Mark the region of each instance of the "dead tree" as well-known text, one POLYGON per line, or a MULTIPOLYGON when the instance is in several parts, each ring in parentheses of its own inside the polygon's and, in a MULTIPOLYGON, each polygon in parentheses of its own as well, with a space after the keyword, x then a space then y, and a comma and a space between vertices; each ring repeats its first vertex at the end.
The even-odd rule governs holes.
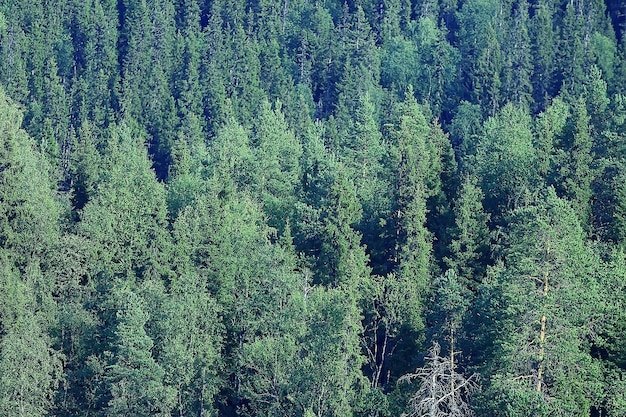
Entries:
POLYGON ((477 374, 473 374, 468 379, 455 370, 455 362, 453 350, 448 357, 441 357, 439 344, 435 342, 426 358, 427 364, 422 368, 418 368, 415 373, 405 375, 398 380, 402 382, 410 382, 417 379, 421 383, 419 388, 409 401, 409 412, 402 414, 402 417, 468 417, 474 415, 467 401, 472 392, 478 389, 476 382, 477 374))

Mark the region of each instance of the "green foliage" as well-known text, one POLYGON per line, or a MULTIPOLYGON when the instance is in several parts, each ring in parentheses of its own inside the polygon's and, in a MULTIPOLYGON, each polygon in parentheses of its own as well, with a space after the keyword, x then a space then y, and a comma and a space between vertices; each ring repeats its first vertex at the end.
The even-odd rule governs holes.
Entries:
POLYGON ((363 359, 360 353, 359 339, 360 327, 358 311, 351 295, 340 289, 316 289, 305 295, 307 331, 302 340, 300 358, 297 362, 297 370, 293 373, 295 386, 300 387, 296 403, 303 414, 311 413, 324 416, 352 416, 358 411, 367 394, 367 382, 364 378, 360 369, 363 364, 363 359))
POLYGON ((22 115, 17 107, 0 88, 0 200, 2 204, 0 210, 0 245, 4 248, 10 248, 23 258, 19 262, 25 262, 29 256, 44 256, 47 249, 58 239, 59 227, 60 207, 54 195, 51 168, 46 158, 37 150, 34 142, 21 127, 22 115))
POLYGON ((623 248, 626 241, 626 129, 624 7, 619 1, 493 0, 323 0, 161 0, 15 1, 0 1, 0 412, 3 416, 346 416, 386 417, 400 414, 514 416, 623 416, 626 360, 623 248), (420 386, 396 382, 417 377, 420 386))
POLYGON ((552 10, 548 2, 540 2, 537 6, 534 15, 531 20, 529 30, 532 41, 533 61, 534 70, 532 74, 533 97, 536 107, 541 110, 547 105, 546 100, 550 97, 554 95, 555 71, 553 64, 555 57, 555 48, 556 36, 554 32, 552 10))
POLYGON ((115 361, 107 371, 112 398, 108 403, 107 414, 113 416, 125 416, 129 415, 140 416, 164 416, 169 415, 172 408, 174 393, 172 389, 168 389, 163 385, 164 371, 155 361, 151 354, 153 342, 146 333, 145 326, 148 318, 142 297, 127 288, 123 287, 115 291, 114 295, 120 305, 117 315, 119 322, 116 331, 115 361))
POLYGON ((519 0, 516 5, 512 18, 513 22, 509 26, 509 32, 505 44, 504 58, 505 64, 503 85, 506 96, 510 101, 518 105, 527 106, 532 103, 532 87, 531 80, 532 68, 531 45, 528 27, 529 21, 528 11, 529 5, 526 0, 519 0))
POLYGON ((210 415, 220 382, 218 376, 220 361, 220 349, 222 345, 223 327, 219 320, 219 309, 214 299, 208 292, 205 284, 198 275, 184 269, 181 264, 181 273, 173 279, 170 285, 170 293, 162 307, 163 319, 160 347, 159 361, 164 373, 163 383, 176 397, 173 412, 179 415, 196 415, 202 413, 210 415))
POLYGON ((478 186, 475 178, 467 176, 461 185, 454 209, 455 221, 454 237, 450 246, 450 257, 445 259, 447 265, 458 274, 468 289, 475 291, 482 280, 489 253, 489 233, 488 224, 490 216, 484 212, 482 203, 485 196, 478 186))
POLYGON ((130 129, 123 127, 113 132, 104 157, 103 170, 93 198, 80 213, 79 233, 90 241, 95 249, 94 258, 90 267, 94 274, 104 270, 114 274, 142 277, 148 277, 160 273, 161 252, 167 240, 165 228, 166 220, 165 192, 162 184, 158 183, 150 166, 145 147, 133 138, 130 129))
POLYGON ((12 265, 14 261, 4 249, 0 255, 0 263, 2 267, 0 282, 2 308, 0 312, 0 321, 2 325, 2 337, 0 341, 0 369, 2 373, 0 380, 0 412, 4 415, 13 417, 32 416, 44 416, 48 414, 53 405, 55 389, 63 378, 61 364, 62 356, 53 349, 52 342, 48 332, 53 311, 46 311, 45 305, 38 304, 42 301, 37 295, 41 282, 36 282, 38 272, 31 267, 22 278, 12 265))
POLYGON ((563 148, 559 156, 558 164, 557 183, 561 184, 560 188, 566 197, 574 203, 583 224, 587 224, 590 213, 591 184, 594 174, 591 164, 593 160, 592 147, 593 146, 590 127, 590 119, 582 98, 574 104, 569 122, 561 144, 563 148))
POLYGON ((302 146, 289 128, 281 111, 280 101, 276 103, 276 108, 272 109, 268 101, 263 101, 260 107, 253 136, 254 149, 253 156, 256 165, 254 168, 257 185, 256 190, 264 204, 264 209, 269 218, 269 224, 281 230, 285 227, 285 220, 292 217, 293 206, 296 200, 299 182, 301 176, 299 162, 302 155, 302 146))
POLYGON ((460 40, 459 45, 459 50, 463 56, 472 56, 476 58, 461 63, 461 72, 464 82, 464 87, 473 101, 479 103, 485 114, 494 115, 499 108, 501 80, 500 73, 503 65, 501 48, 496 29, 496 21, 498 10, 498 2, 493 0, 471 0, 464 3, 457 15, 460 28, 458 36, 460 40))
POLYGON ((477 146, 476 165, 476 170, 482 190, 487 197, 485 203, 487 211, 497 214, 508 208, 515 207, 526 192, 536 187, 538 179, 537 170, 537 155, 533 145, 533 134, 531 128, 531 120, 525 109, 508 104, 498 115, 487 120, 484 125, 484 135, 477 146))
POLYGON ((557 197, 551 188, 543 201, 515 210, 510 221, 511 225, 505 257, 506 266, 495 273, 494 280, 490 285, 492 323, 487 326, 492 329, 500 328, 500 333, 488 332, 496 337, 494 345, 496 349, 489 363, 491 377, 483 398, 490 410, 498 410, 496 415, 521 415, 534 408, 539 415, 563 414, 587 416, 590 407, 598 398, 601 370, 598 361, 591 356, 586 340, 593 339, 593 331, 589 325, 599 313, 600 290, 595 271, 598 260, 584 242, 584 235, 577 216, 569 203, 557 197), (518 399, 514 402, 498 403, 503 395, 518 399), (580 288, 587 289, 583 295, 580 288))

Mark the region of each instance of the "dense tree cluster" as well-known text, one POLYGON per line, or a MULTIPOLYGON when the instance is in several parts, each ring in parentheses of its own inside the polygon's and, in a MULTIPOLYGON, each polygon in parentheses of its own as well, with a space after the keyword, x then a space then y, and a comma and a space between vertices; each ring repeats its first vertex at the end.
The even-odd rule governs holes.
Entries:
POLYGON ((620 0, 47 0, 0 0, 0 415, 8 417, 277 416, 615 416, 626 416, 626 7, 620 0))

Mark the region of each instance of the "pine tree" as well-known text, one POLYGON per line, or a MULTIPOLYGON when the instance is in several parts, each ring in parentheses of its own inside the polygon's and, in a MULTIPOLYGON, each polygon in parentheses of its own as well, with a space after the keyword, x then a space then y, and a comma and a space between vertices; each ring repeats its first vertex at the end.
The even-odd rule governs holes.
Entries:
POLYGON ((503 85, 506 96, 511 102, 521 106, 527 106, 531 104, 533 94, 531 80, 532 71, 531 52, 531 44, 528 29, 528 20, 529 22, 528 9, 529 6, 527 0, 518 0, 512 16, 513 21, 510 25, 504 52, 505 57, 504 80, 503 85))
POLYGON ((109 382, 112 397, 108 404, 106 413, 111 416, 169 416, 175 399, 173 390, 163 385, 164 370, 157 364, 152 356, 153 341, 146 333, 145 326, 149 316, 145 311, 144 300, 130 289, 122 287, 116 290, 114 295, 118 300, 120 307, 117 314, 119 322, 116 329, 116 348, 114 361, 109 370, 107 378, 109 382))
POLYGON ((99 129, 105 129, 115 118, 114 111, 119 109, 119 96, 120 70, 118 60, 119 53, 117 48, 118 34, 118 20, 116 4, 109 1, 96 0, 89 3, 79 11, 77 19, 79 23, 80 37, 85 42, 76 46, 76 51, 84 65, 78 76, 74 99, 77 103, 74 113, 77 120, 82 123, 88 120, 99 129))
POLYGON ((584 81, 584 74, 586 66, 586 58, 583 43, 583 23, 575 11, 572 3, 568 3, 561 27, 561 35, 558 49, 559 53, 556 60, 557 66, 557 82, 562 91, 566 92, 571 97, 578 97, 582 92, 582 88, 584 81))
POLYGON ((496 415, 526 415, 531 412, 541 416, 562 413, 573 415, 587 415, 601 388, 599 363, 593 358, 584 339, 593 337, 589 323, 598 315, 599 289, 595 269, 599 262, 584 241, 584 236, 577 215, 567 201, 558 198, 553 189, 549 189, 539 202, 515 210, 512 215, 505 253, 505 266, 492 270, 493 277, 484 289, 484 295, 491 298, 489 310, 484 312, 488 323, 482 337, 492 337, 493 352, 487 368, 482 373, 490 375, 488 386, 479 402, 481 411, 496 415))
POLYGON ((330 203, 326 210, 322 235, 323 242, 321 254, 318 263, 319 280, 326 285, 333 287, 344 287, 351 288, 358 293, 366 286, 371 270, 367 265, 368 258, 361 243, 361 234, 352 228, 360 221, 362 214, 362 207, 357 197, 355 187, 346 172, 340 166, 328 197, 330 203))
POLYGON ((489 0, 473 0, 464 3, 457 17, 460 27, 458 37, 460 39, 459 50, 462 56, 467 58, 461 63, 461 74, 464 81, 464 86, 472 102, 480 104, 484 113, 493 116, 499 108, 501 83, 502 57, 500 42, 496 30, 496 22, 498 7, 495 1, 489 0))
POLYGON ((466 101, 462 101, 456 109, 455 114, 448 128, 450 133, 450 140, 455 152, 456 160, 458 161, 459 169, 462 173, 467 173, 470 169, 477 150, 479 138, 482 136, 483 122, 480 106, 470 103, 466 101))
POLYGON ((488 227, 489 215, 485 213, 482 204, 484 196, 478 185, 475 178, 467 176, 461 184, 458 197, 454 205, 455 225, 454 237, 450 246, 450 257, 445 260, 448 267, 455 271, 467 289, 476 291, 484 275, 489 257, 489 231, 488 227))
POLYGON ((15 267, 15 259, 9 250, 3 249, 0 253, 0 264, 2 268, 0 286, 0 297, 2 305, 0 312, 0 320, 2 324, 2 335, 0 339, 0 370, 3 374, 0 378, 0 412, 8 417, 47 416, 53 407, 54 391, 62 377, 61 361, 62 357, 53 347, 52 341, 48 333, 54 311, 48 311, 42 301, 48 302, 51 297, 51 288, 39 288, 39 290, 50 291, 46 294, 37 294, 40 283, 32 279, 43 278, 31 275, 41 275, 36 266, 29 266, 22 277, 15 267))
POLYGON ((455 364, 450 358, 440 356, 440 347, 436 342, 425 359, 429 362, 423 367, 418 369, 413 373, 405 375, 401 380, 409 382, 414 379, 420 379, 420 386, 409 400, 409 411, 401 415, 405 417, 424 416, 433 417, 441 417, 445 416, 464 417, 472 416, 473 412, 469 406, 465 397, 477 390, 477 383, 471 378, 466 378, 455 370, 455 364))
POLYGON ((219 321, 219 310, 214 298, 207 291, 206 284, 186 262, 185 256, 178 258, 183 259, 178 266, 180 272, 172 280, 169 293, 163 309, 162 327, 165 331, 161 335, 159 362, 164 372, 164 384, 175 392, 175 404, 172 410, 174 414, 182 416, 201 415, 211 415, 216 394, 219 388, 218 372, 220 360, 220 351, 223 334, 223 325, 219 321))
POLYGON ((537 153, 539 175, 551 183, 554 181, 555 171, 558 170, 558 149, 560 141, 564 133, 564 129, 570 116, 570 110, 568 105, 561 99, 557 96, 541 115, 536 119, 535 125, 536 137, 534 145, 537 153))
POLYGON ((126 277, 130 279, 157 276, 162 273, 161 269, 164 265, 164 252, 169 244, 165 228, 166 220, 166 208, 165 191, 163 185, 158 183, 150 165, 145 147, 134 138, 129 128, 122 127, 112 132, 112 136, 109 140, 94 196, 85 206, 80 214, 79 235, 86 237, 93 244, 94 252, 90 269, 93 274, 104 272, 126 277))
POLYGON ((299 163, 302 153, 302 146, 288 126, 281 109, 281 105, 278 101, 273 110, 268 101, 263 101, 260 106, 253 135, 255 166, 255 179, 257 191, 264 205, 264 209, 269 218, 269 225, 283 231, 286 221, 293 216, 293 207, 296 200, 299 182, 301 177, 299 163))
POLYGON ((536 7, 534 14, 530 22, 530 34, 534 69, 532 73, 532 83, 533 97, 535 104, 535 108, 541 110, 547 106, 547 99, 555 95, 554 84, 555 80, 554 67, 553 63, 555 58, 555 36, 553 28, 553 18, 550 6, 547 2, 540 2, 536 7))
POLYGON ((559 176, 562 183, 562 190, 565 196, 573 202, 584 225, 588 224, 590 214, 591 184, 594 174, 591 165, 593 160, 592 147, 593 146, 590 129, 589 118, 584 101, 580 99, 574 104, 564 143, 566 159, 561 165, 559 176))
POLYGON ((294 386, 300 387, 294 398, 298 414, 307 416, 316 415, 328 415, 348 417, 364 409, 364 402, 368 398, 367 381, 360 370, 364 363, 359 337, 362 330, 360 313, 348 288, 313 288, 304 294, 307 330, 301 340, 299 353, 292 379, 294 386))
POLYGON ((47 251, 54 245, 59 235, 60 206, 54 196, 55 186, 51 168, 47 158, 38 151, 34 142, 21 127, 23 118, 19 108, 6 95, 0 88, 0 168, 0 199, 2 203, 0 210, 0 247, 12 250, 18 257, 18 263, 25 264, 31 256, 41 257, 45 260, 47 251))
POLYGON ((397 227, 398 245, 397 260, 399 267, 399 273, 419 289, 418 293, 427 289, 430 269, 432 247, 429 231, 425 228, 426 216, 426 201, 428 197, 429 189, 428 185, 439 174, 432 169, 436 159, 436 155, 429 154, 426 140, 430 129, 414 98, 409 97, 401 115, 399 128, 397 134, 397 142, 401 159, 397 179, 397 227))

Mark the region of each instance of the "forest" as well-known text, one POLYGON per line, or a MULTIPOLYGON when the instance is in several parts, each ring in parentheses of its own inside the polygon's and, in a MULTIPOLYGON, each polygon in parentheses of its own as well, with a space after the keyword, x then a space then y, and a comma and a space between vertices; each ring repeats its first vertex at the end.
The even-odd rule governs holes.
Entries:
POLYGON ((270 416, 317 417, 625 417, 626 409, 626 1, 613 0, 0 0, 0 417, 223 417, 270 416))

